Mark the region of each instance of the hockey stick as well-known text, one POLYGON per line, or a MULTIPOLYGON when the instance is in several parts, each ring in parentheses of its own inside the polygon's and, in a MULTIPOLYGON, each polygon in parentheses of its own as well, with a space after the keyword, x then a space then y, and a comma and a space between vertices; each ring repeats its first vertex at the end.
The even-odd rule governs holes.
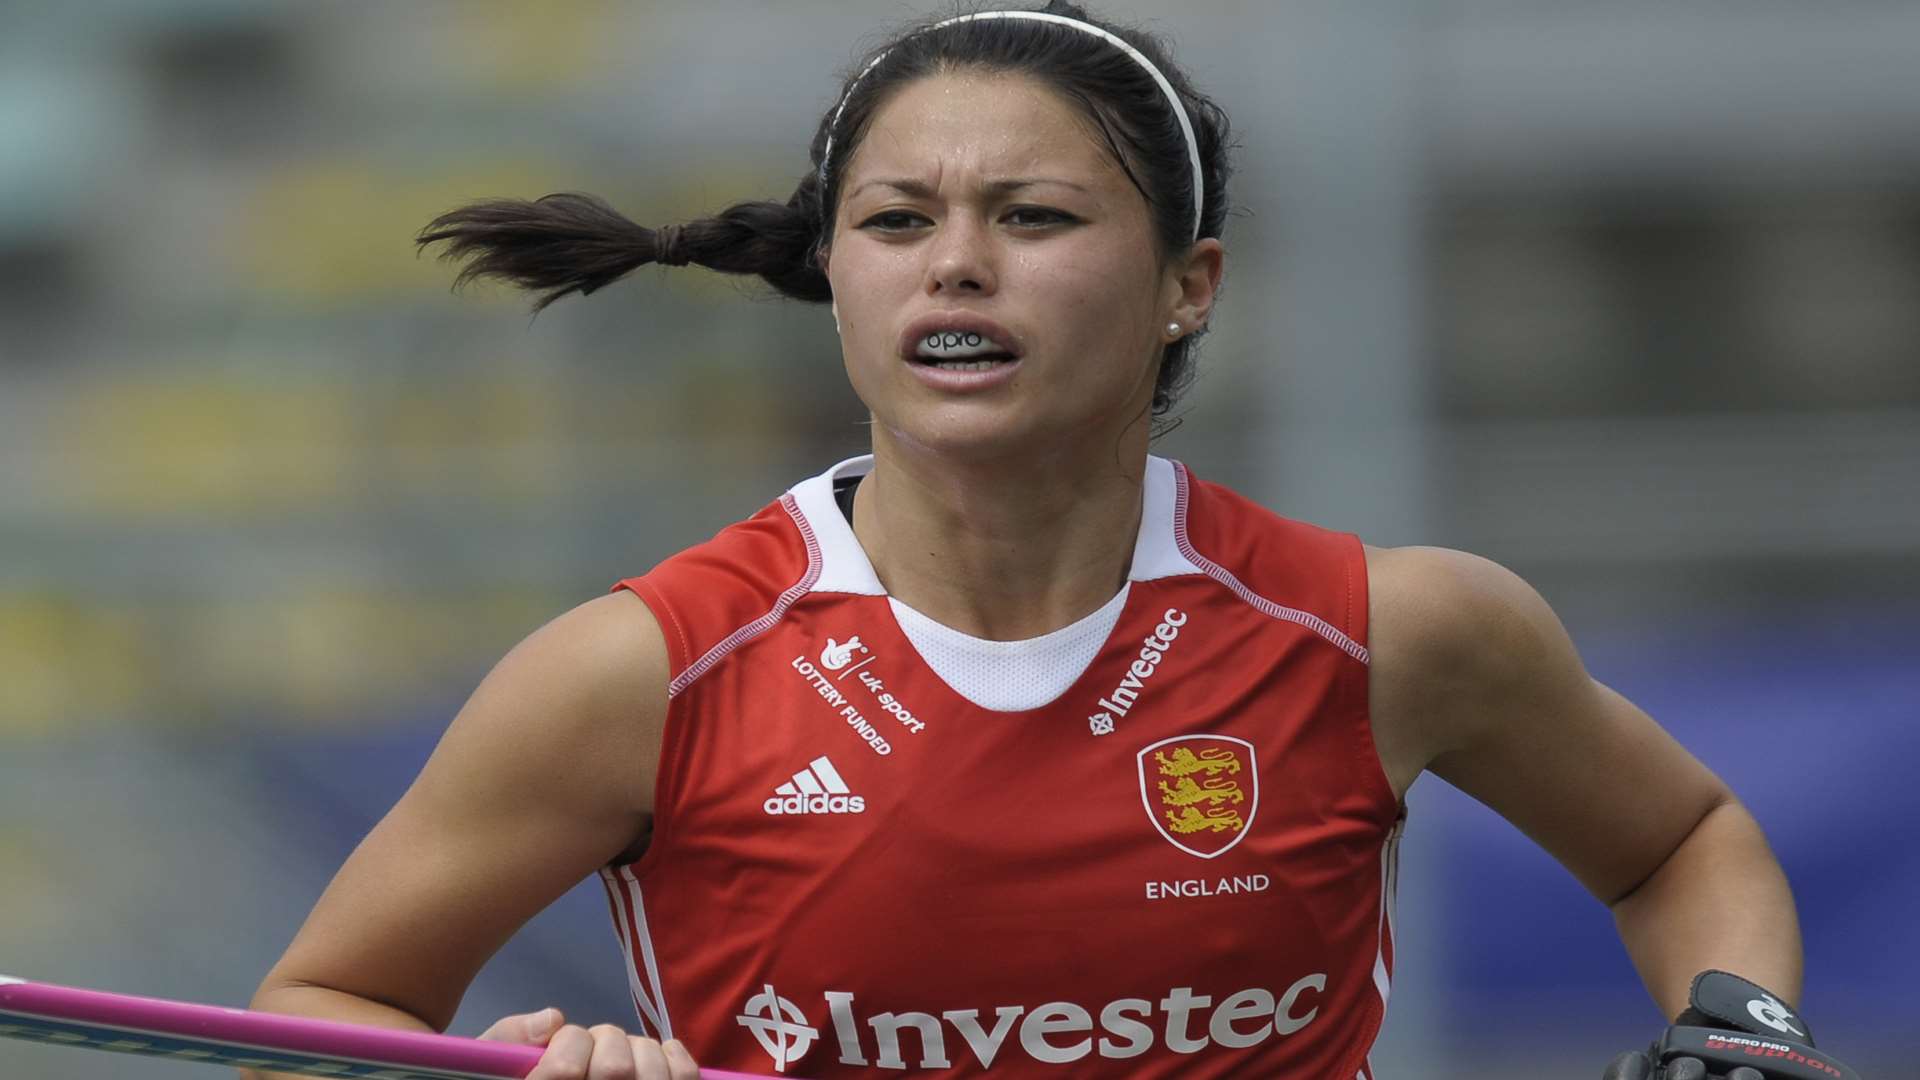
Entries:
MULTIPOLYGON (((517 1080, 531 1072, 544 1051, 539 1047, 404 1031, 73 988, 0 976, 0 1037, 305 1075, 373 1080, 517 1080)), ((702 1069, 702 1080, 767 1080, 736 1072, 702 1069)))

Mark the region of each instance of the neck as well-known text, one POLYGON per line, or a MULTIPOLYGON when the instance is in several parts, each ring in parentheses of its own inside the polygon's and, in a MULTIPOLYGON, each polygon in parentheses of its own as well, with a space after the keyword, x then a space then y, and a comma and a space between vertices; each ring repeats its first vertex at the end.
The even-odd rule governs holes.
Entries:
POLYGON ((1097 452, 1058 451, 1013 460, 963 461, 897 440, 878 424, 874 429, 875 467, 856 493, 853 526, 881 582, 897 600, 941 623, 972 636, 995 640, 1022 640, 1060 629, 1105 605, 1127 581, 1141 516, 1146 452, 1145 437, 1097 452))

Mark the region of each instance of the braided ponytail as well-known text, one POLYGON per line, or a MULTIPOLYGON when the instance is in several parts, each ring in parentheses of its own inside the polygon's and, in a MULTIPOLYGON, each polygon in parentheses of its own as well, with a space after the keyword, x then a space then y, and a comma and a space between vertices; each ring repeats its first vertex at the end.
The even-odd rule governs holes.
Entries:
MULTIPOLYGON (((1169 46, 1151 33, 1101 22, 1075 0, 1048 0, 1036 16, 1055 16, 1085 25, 1073 29, 1053 20, 999 18, 937 19, 904 30, 847 72, 834 105, 822 117, 809 146, 810 170, 784 205, 770 201, 737 204, 710 218, 655 230, 639 226, 590 195, 552 194, 532 203, 507 200, 478 203, 439 216, 416 239, 421 246, 447 240, 446 258, 469 259, 454 288, 476 277, 492 276, 543 293, 535 312, 570 292, 591 293, 647 263, 702 266, 726 273, 758 275, 785 296, 812 302, 828 302, 833 294, 817 257, 831 246, 834 208, 828 204, 874 118, 900 88, 926 77, 958 70, 1019 74, 1042 81, 1082 112, 1147 203, 1163 262, 1188 252, 1197 239, 1223 237, 1233 141, 1227 116, 1173 61, 1169 46)), ((1193 377, 1195 350, 1208 329, 1202 325, 1164 346, 1152 404, 1153 416, 1164 418, 1193 377)))
POLYGON ((720 272, 760 276, 786 297, 821 303, 832 298, 827 279, 814 258, 822 228, 818 178, 808 175, 785 205, 764 201, 735 204, 715 216, 683 225, 651 229, 638 225, 595 196, 570 192, 550 194, 533 201, 503 199, 478 202, 437 216, 414 240, 420 248, 445 240, 442 260, 468 261, 452 285, 456 291, 475 278, 490 277, 542 295, 532 307, 536 313, 572 291, 586 296, 644 265, 700 265, 720 272))

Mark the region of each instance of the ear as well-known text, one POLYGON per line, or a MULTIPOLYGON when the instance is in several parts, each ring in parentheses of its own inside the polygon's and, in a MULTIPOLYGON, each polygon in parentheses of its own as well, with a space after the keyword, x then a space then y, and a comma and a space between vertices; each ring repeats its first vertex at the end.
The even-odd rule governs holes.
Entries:
MULTIPOLYGON (((822 248, 815 252, 814 259, 816 265, 823 275, 827 274, 829 270, 829 263, 830 249, 822 248)), ((841 329, 836 299, 831 302, 831 309, 837 334, 841 329)))
POLYGON ((1224 270, 1224 246, 1218 238, 1206 237, 1196 242, 1173 268, 1169 269, 1164 292, 1167 318, 1178 322, 1190 333, 1206 325, 1224 270))

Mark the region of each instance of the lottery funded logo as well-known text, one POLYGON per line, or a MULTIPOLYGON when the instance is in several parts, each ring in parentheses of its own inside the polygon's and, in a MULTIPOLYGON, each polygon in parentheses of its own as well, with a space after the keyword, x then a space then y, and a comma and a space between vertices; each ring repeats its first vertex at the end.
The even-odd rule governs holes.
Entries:
POLYGON ((860 739, 866 742, 877 755, 890 756, 894 746, 876 725, 891 717, 911 734, 920 734, 928 725, 903 700, 889 689, 885 680, 871 668, 877 658, 857 634, 842 641, 830 636, 813 658, 804 652, 790 660, 790 666, 860 739), (872 702, 855 700, 854 687, 865 689, 872 702))
POLYGON ((848 665, 856 653, 865 653, 869 651, 861 642, 859 636, 855 635, 843 644, 831 637, 827 638, 827 643, 820 655, 820 664, 829 671, 839 671, 848 665))
POLYGON ((1179 849, 1199 858, 1213 859, 1233 848, 1246 834, 1258 806, 1257 760, 1252 743, 1235 737, 1207 734, 1180 736, 1158 741, 1138 751, 1137 762, 1141 792, 1147 816, 1164 838, 1179 849))
POLYGON ((748 1030, 771 1058, 777 1071, 782 1072, 806 1055, 819 1034, 817 1029, 807 1024, 805 1014, 795 1003, 776 994, 771 984, 763 984, 762 992, 749 998, 737 1022, 748 1030))

